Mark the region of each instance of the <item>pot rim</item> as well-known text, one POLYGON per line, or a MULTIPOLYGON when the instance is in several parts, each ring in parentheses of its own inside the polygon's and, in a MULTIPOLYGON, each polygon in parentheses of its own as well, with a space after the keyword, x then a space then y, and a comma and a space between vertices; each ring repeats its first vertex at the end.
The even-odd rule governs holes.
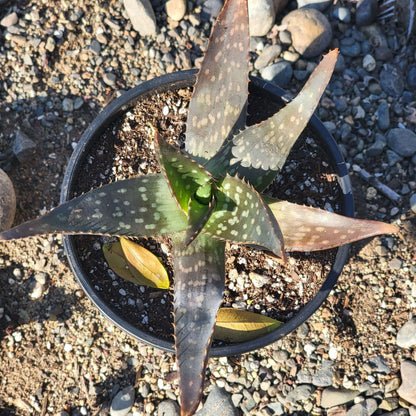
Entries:
MULTIPOLYGON (((100 135, 104 130, 114 119, 134 106, 138 99, 159 92, 173 88, 178 89, 194 85, 196 77, 197 70, 186 70, 160 76, 136 86, 113 101, 101 111, 84 132, 71 157, 63 179, 60 201, 62 203, 70 200, 71 187, 81 160, 89 149, 88 145, 91 139, 100 135)), ((334 264, 318 292, 295 316, 274 331, 252 340, 224 346, 211 347, 210 356, 215 357, 237 355, 258 349, 277 341, 293 331, 310 317, 320 306, 327 297, 334 286, 348 257, 349 245, 345 245, 338 248, 334 264)), ((107 319, 122 330, 137 340, 167 352, 175 353, 173 343, 158 338, 137 328, 123 319, 102 300, 88 280, 76 255, 74 245, 73 236, 63 234, 63 243, 70 267, 84 291, 94 304, 107 319)), ((354 209, 351 182, 345 162, 336 143, 331 135, 319 119, 313 114, 308 126, 317 134, 325 147, 338 176, 338 181, 342 191, 342 205, 343 215, 354 217, 354 209)), ((250 76, 250 82, 259 88, 286 101, 290 101, 291 97, 282 89, 264 80, 250 76)))

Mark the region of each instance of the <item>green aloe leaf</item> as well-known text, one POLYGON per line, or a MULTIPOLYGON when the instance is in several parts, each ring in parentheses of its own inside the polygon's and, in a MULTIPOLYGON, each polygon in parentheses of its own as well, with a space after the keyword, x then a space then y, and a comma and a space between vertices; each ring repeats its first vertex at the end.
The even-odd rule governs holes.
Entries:
POLYGON ((201 164, 205 164, 219 149, 230 134, 245 126, 246 112, 246 104, 248 92, 248 64, 249 34, 247 2, 243 0, 231 1, 227 0, 215 24, 207 50, 200 70, 197 76, 197 81, 189 108, 185 146, 187 152, 201 164))
POLYGON ((170 145, 160 137, 156 130, 154 139, 161 166, 165 172, 168 183, 173 195, 181 209, 186 213, 188 212, 189 203, 190 199, 194 197, 197 190, 212 181, 212 176, 200 165, 178 149, 170 145))
POLYGON ((291 149, 311 118, 330 79, 338 56, 338 50, 333 50, 326 55, 312 74, 304 87, 296 97, 277 113, 263 122, 249 127, 237 135, 218 152, 206 166, 214 176, 218 176, 225 168, 232 176, 236 173, 247 180, 260 192, 266 188, 273 180, 284 164, 291 149))
POLYGON ((205 225, 209 218, 215 205, 216 200, 215 199, 213 190, 214 184, 208 184, 201 187, 202 188, 209 188, 198 194, 198 189, 194 198, 190 200, 188 211, 188 222, 185 239, 185 245, 189 244, 194 240, 205 225))
POLYGON ((210 238, 200 233, 197 238, 188 247, 183 247, 183 235, 173 235, 174 273, 175 277, 174 290, 175 343, 178 365, 181 407, 181 415, 192 415, 196 410, 200 402, 204 383, 205 373, 217 311, 222 301, 225 279, 225 272, 224 243, 210 238))
POLYGON ((49 233, 125 235, 136 236, 144 236, 165 235, 185 230, 187 225, 187 218, 181 211, 172 197, 164 175, 158 174, 128 179, 102 186, 59 206, 50 212, 39 218, 22 224, 10 230, 0 233, 0 240, 8 240, 49 233))
POLYGON ((169 281, 167 273, 165 269, 156 256, 143 247, 123 238, 120 241, 104 244, 103 249, 104 256, 109 266, 117 275, 126 280, 139 285, 143 285, 156 288, 165 289, 169 288, 169 281), (123 249, 121 241, 126 240, 127 248, 123 249), (127 256, 124 252, 128 252, 127 256))
POLYGON ((271 200, 270 198, 267 202, 281 229, 285 243, 285 251, 314 251, 332 248, 377 235, 393 233, 397 233, 400 230, 395 225, 369 220, 364 220, 346 217, 331 212, 316 208, 296 204, 285 201, 271 200))
POLYGON ((282 325, 283 323, 264 315, 234 308, 220 308, 218 312, 213 338, 219 340, 227 342, 245 342, 259 337, 273 331, 282 325))
POLYGON ((219 239, 253 245, 259 246, 271 251, 276 255, 285 259, 284 248, 284 240, 278 224, 269 209, 255 189, 248 184, 236 177, 227 176, 218 188, 216 205, 212 213, 203 230, 203 232, 219 239))

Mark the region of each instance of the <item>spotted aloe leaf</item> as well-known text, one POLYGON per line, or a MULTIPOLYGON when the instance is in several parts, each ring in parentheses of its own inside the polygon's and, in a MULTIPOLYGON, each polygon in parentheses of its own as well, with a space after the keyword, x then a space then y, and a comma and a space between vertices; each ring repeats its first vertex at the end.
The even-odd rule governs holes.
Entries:
POLYGON ((304 206, 285 201, 269 200, 268 204, 282 231, 284 239, 286 251, 314 251, 332 248, 373 236, 383 234, 396 233, 400 230, 395 225, 369 220, 364 220, 346 217, 327 211, 321 209, 304 206))
POLYGON ((198 75, 192 99, 189 108, 185 147, 187 152, 201 164, 205 164, 219 149, 230 134, 245 126, 246 112, 246 104, 248 92, 248 68, 249 30, 247 4, 247 0, 227 0, 220 14, 214 27, 208 47, 198 75))
POLYGON ((200 165, 178 149, 171 145, 161 138, 156 130, 154 139, 158 153, 160 164, 166 175, 167 181, 178 204, 186 214, 189 206, 190 199, 195 197, 198 190, 202 187, 202 189, 211 189, 208 184, 212 181, 212 176, 200 165))
POLYGON ((302 90, 295 98, 277 113, 262 123, 248 127, 237 135, 218 152, 207 165, 207 169, 216 177, 224 168, 232 175, 236 173, 251 183, 257 190, 262 191, 271 183, 284 164, 291 149, 311 118, 330 79, 338 56, 338 50, 333 50, 326 55, 312 74, 302 90))
POLYGON ((183 235, 177 234, 172 237, 174 260, 175 290, 174 299, 175 345, 177 357, 180 389, 181 415, 192 415, 196 410, 200 402, 204 383, 205 373, 217 311, 222 301, 225 275, 224 243, 210 238, 202 233, 187 247, 183 247, 183 235))
POLYGON ((178 207, 175 201, 172 197, 164 175, 148 175, 116 182, 100 187, 59 206, 50 212, 39 218, 29 221, 7 231, 0 233, 0 240, 8 240, 49 233, 92 234, 143 236, 165 235, 185 230, 187 222, 186 217, 178 207))
POLYGON ((267 206, 263 201, 259 194, 248 184, 236 177, 227 176, 222 182, 218 189, 217 196, 217 203, 212 213, 203 230, 203 232, 207 233, 217 238, 229 241, 239 242, 259 246, 271 251, 278 256, 285 258, 283 237, 278 224, 267 206))

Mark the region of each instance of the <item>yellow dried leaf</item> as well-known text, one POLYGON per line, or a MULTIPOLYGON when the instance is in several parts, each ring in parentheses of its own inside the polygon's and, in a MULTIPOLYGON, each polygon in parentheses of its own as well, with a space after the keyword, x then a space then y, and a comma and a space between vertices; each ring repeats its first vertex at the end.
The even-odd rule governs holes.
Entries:
POLYGON ((166 270, 157 257, 148 250, 136 243, 125 238, 121 237, 120 240, 121 246, 130 268, 138 271, 141 276, 139 285, 140 284, 162 289, 169 289, 169 279, 166 270))
POLYGON ((250 340, 266 334, 276 329, 282 325, 282 322, 276 320, 257 313, 231 308, 220 308, 217 317, 216 324, 213 336, 215 339, 228 342, 242 342, 250 340))
POLYGON ((103 250, 104 256, 109 266, 116 274, 124 279, 137 284, 138 283, 125 257, 123 250, 119 241, 115 242, 109 243, 103 245, 103 250))

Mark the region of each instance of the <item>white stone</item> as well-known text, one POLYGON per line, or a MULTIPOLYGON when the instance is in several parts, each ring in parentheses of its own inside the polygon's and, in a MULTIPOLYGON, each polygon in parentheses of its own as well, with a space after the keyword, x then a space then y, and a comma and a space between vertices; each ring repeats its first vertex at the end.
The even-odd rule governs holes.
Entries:
POLYGON ((249 26, 250 36, 265 36, 269 32, 273 25, 275 21, 277 13, 285 7, 287 3, 287 0, 248 0, 249 26))
POLYGON ((154 12, 151 4, 149 0, 124 0, 124 5, 125 9, 134 29, 143 36, 149 36, 156 35, 157 29, 156 24, 156 20, 154 12))

